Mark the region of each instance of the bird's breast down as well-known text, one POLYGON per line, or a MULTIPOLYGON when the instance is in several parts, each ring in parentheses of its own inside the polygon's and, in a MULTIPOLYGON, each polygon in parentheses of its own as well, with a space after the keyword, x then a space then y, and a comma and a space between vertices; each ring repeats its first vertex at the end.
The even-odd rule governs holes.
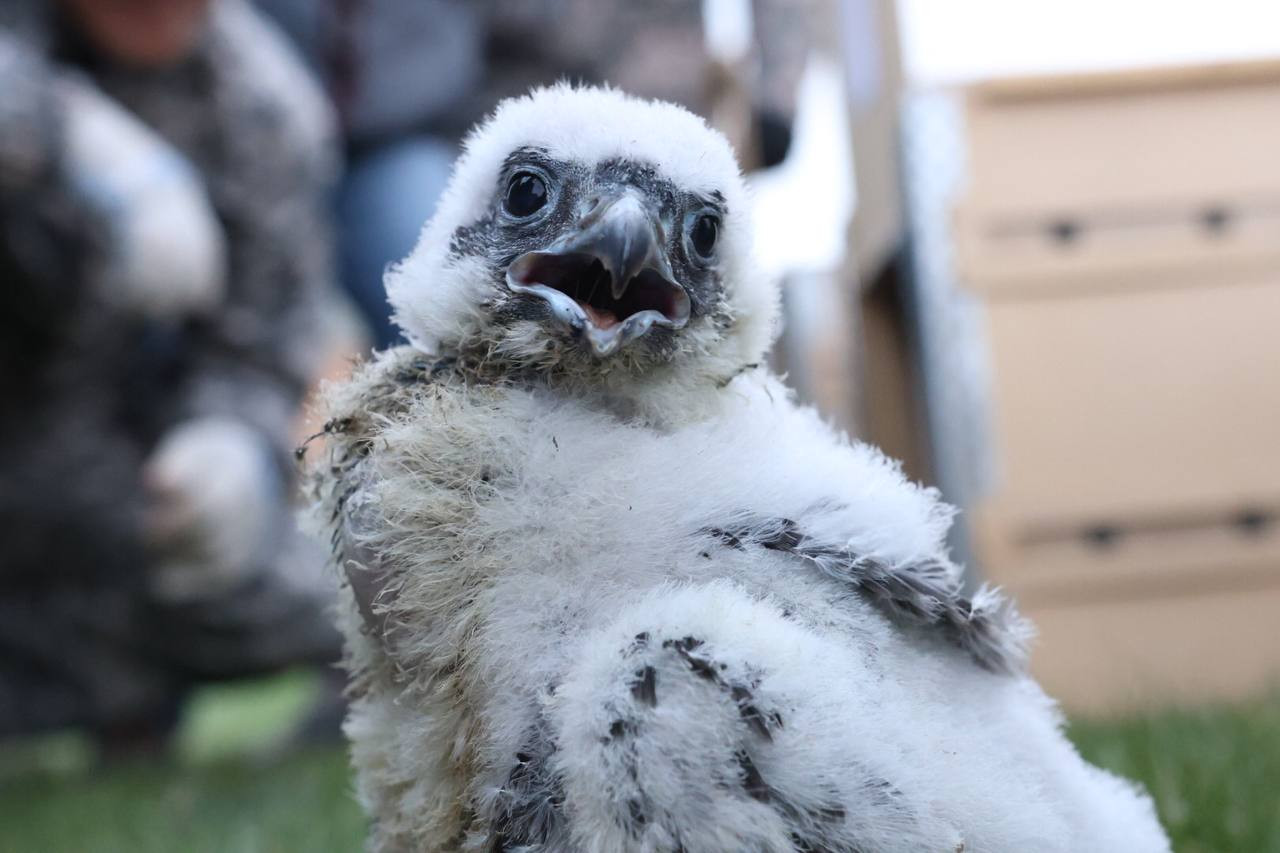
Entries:
POLYGON ((807 535, 854 547, 860 555, 895 565, 940 558, 951 512, 932 491, 907 483, 895 466, 870 447, 847 444, 810 412, 796 407, 770 380, 754 379, 729 386, 712 417, 661 429, 623 420, 606 408, 511 386, 457 387, 423 395, 398 423, 382 432, 380 475, 386 500, 403 514, 414 515, 481 562, 468 568, 492 581, 515 575, 550 596, 627 594, 662 583, 698 581, 728 575, 754 581, 758 557, 735 559, 722 530, 765 517, 802 521, 807 535))
POLYGON ((414 554, 406 596, 418 593, 435 623, 481 609, 491 633, 501 627, 529 648, 541 639, 549 645, 546 657, 524 654, 520 665, 562 666, 552 646, 622 612, 636 595, 658 587, 726 579, 783 602, 795 614, 837 606, 846 614, 857 593, 775 550, 736 547, 727 530, 762 518, 797 520, 809 536, 845 545, 863 556, 894 565, 945 558, 942 542, 951 514, 932 491, 912 486, 876 450, 843 442, 809 411, 795 407, 781 387, 765 377, 744 377, 723 390, 711 417, 660 429, 625 420, 604 407, 519 387, 454 385, 430 389, 380 431, 374 456, 376 499, 393 528, 416 531, 404 547, 414 554))
MULTIPOLYGON (((796 803, 766 785, 806 790, 819 758, 787 758, 819 751, 832 781, 849 768, 876 775, 889 815, 950 844, 959 837, 973 850, 1121 850, 1110 842, 1072 847, 1092 821, 1105 833, 1134 820, 1154 842, 1126 849, 1162 850, 1148 803, 1118 781, 1085 767, 1061 736, 1049 702, 1026 677, 985 671, 934 631, 895 624, 859 590, 782 548, 802 528, 804 536, 890 567, 946 561, 943 541, 951 514, 932 491, 910 485, 877 451, 841 440, 768 378, 745 376, 721 391, 711 415, 660 429, 621 417, 608 407, 507 384, 435 383, 396 403, 368 441, 358 501, 384 518, 377 543, 397 576, 389 605, 403 633, 387 639, 399 673, 440 665, 457 692, 436 700, 431 693, 361 700, 359 721, 421 701, 413 726, 435 744, 463 743, 458 760, 441 753, 429 772, 409 763, 426 791, 447 799, 439 814, 454 815, 464 805, 487 822, 479 834, 528 831, 519 803, 569 800, 567 813, 581 815, 593 787, 576 774, 597 744, 630 725, 614 705, 655 733, 665 721, 696 720, 705 701, 739 721, 749 761, 731 748, 721 763, 711 751, 688 767, 707 767, 712 776, 686 779, 690 792, 714 790, 725 772, 734 804, 767 804, 771 821, 796 803), (768 543, 735 534, 761 519, 788 519, 768 543), (707 663, 679 659, 692 649, 726 663, 725 673, 706 680, 707 663), (653 643, 634 660, 627 644, 643 634, 653 643), (1112 800, 1119 818, 1090 820, 1112 800), (590 720, 555 705, 578 701, 590 720)), ((857 833, 858 794, 845 791, 830 810, 831 833, 857 833)), ((647 826, 679 824, 678 811, 653 800, 647 826)), ((455 837, 454 818, 430 817, 416 831, 455 837)), ((367 749, 371 768, 386 759, 372 738, 356 744, 357 762, 367 749)), ((606 788, 620 778, 606 754, 596 765, 606 788)), ((830 849, 925 849, 902 844, 830 849)))

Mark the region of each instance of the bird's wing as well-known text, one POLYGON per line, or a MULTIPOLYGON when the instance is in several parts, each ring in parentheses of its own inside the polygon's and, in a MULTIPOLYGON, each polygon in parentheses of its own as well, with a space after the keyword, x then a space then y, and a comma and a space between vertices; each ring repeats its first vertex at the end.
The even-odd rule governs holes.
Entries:
POLYGON ((967 651, 980 666, 993 672, 1018 673, 1025 669, 1028 643, 1033 631, 1014 606, 997 591, 984 586, 971 597, 963 595, 954 566, 941 557, 909 563, 897 563, 854 551, 847 547, 810 536, 801 523, 786 517, 739 517, 732 525, 707 526, 701 531, 727 547, 742 550, 756 548, 787 554, 830 577, 851 585, 896 620, 937 628, 950 640, 967 651))
MULTIPOLYGON (((402 403, 407 389, 433 382, 453 368, 452 360, 432 360, 404 351, 370 367, 363 378, 357 377, 352 383, 362 385, 358 394, 338 407, 338 411, 312 439, 325 438, 327 460, 316 467, 311 477, 313 499, 326 529, 335 562, 342 571, 367 629, 388 651, 393 638, 386 613, 395 602, 398 589, 394 567, 386 564, 374 544, 383 532, 383 522, 372 500, 368 459, 374 447, 377 423, 389 417, 402 403)), ((306 453, 306 444, 296 452, 300 460, 306 453)))
POLYGON ((366 484, 358 471, 353 471, 340 497, 345 496, 345 500, 336 517, 333 544, 335 557, 347 581, 366 627, 384 646, 388 643, 387 607, 395 602, 396 594, 393 569, 381 560, 370 542, 377 530, 377 519, 370 513, 363 510, 366 484))

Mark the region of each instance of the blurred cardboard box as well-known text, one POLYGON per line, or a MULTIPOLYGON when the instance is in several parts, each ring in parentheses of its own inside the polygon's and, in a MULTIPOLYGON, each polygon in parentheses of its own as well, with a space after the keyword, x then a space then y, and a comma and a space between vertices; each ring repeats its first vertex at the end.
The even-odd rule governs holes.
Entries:
POLYGON ((1011 589, 1041 629, 1034 667, 1048 688, 1073 709, 1107 710, 1154 702, 1229 699, 1261 690, 1280 674, 1280 63, 1251 63, 1084 76, 1010 80, 979 85, 965 94, 970 183, 956 213, 954 234, 962 280, 984 300, 993 367, 995 490, 974 513, 977 554, 989 580, 1011 589))

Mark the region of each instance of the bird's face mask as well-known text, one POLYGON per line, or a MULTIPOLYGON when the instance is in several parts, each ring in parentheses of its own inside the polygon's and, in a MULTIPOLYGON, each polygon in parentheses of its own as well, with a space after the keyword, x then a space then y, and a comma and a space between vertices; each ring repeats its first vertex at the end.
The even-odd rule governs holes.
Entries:
POLYGON ((552 333, 572 339, 598 360, 610 357, 642 338, 650 338, 650 349, 672 339, 703 313, 714 298, 717 242, 723 213, 723 201, 680 192, 644 165, 621 161, 605 162, 592 169, 547 160, 531 150, 510 157, 503 176, 497 224, 515 251, 505 269, 505 286, 528 311, 540 315, 552 333))

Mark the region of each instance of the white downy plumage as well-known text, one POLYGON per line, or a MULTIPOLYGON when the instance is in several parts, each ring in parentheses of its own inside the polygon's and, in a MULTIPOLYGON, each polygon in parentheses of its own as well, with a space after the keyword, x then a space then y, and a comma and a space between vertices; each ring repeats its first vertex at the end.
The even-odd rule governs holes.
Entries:
POLYGON ((994 592, 965 600, 942 542, 952 514, 933 491, 912 485, 878 451, 835 434, 758 365, 772 337, 775 294, 751 273, 742 184, 726 141, 684 110, 603 90, 560 86, 505 103, 469 140, 444 202, 412 256, 390 274, 389 289, 401 323, 415 344, 382 355, 330 394, 325 461, 316 470, 317 520, 328 531, 348 580, 343 611, 355 699, 347 726, 363 802, 373 818, 372 847, 379 850, 588 851, 1002 851, 1167 851, 1150 802, 1135 786, 1086 764, 1064 738, 1055 706, 1022 671, 1027 628, 994 592), (653 301, 626 303, 574 288, 609 251, 581 237, 624 196, 627 234, 652 233, 661 253, 636 262, 661 267, 692 299, 687 320, 668 298, 674 286, 636 277, 629 286, 653 301), (555 297, 513 290, 507 274, 529 252, 538 275, 592 310, 553 310, 555 297), (640 308, 656 323, 605 356, 587 346, 582 320, 615 332, 640 308), (543 182, 543 207, 528 216, 511 193, 531 173, 543 182), (704 258, 690 231, 707 210, 719 225, 713 252, 704 258))

